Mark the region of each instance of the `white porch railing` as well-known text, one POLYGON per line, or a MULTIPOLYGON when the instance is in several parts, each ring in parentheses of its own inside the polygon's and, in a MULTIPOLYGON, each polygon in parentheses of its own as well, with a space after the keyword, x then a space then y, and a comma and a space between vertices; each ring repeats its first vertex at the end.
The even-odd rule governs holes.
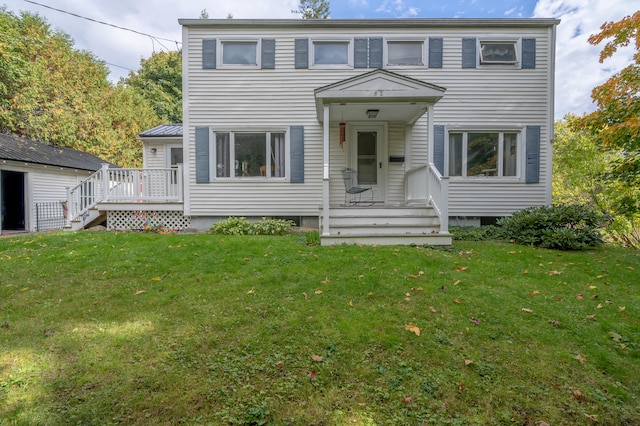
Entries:
POLYGON ((155 203, 170 202, 183 202, 183 188, 182 167, 179 163, 178 168, 148 169, 122 169, 110 168, 105 163, 103 167, 74 188, 67 188, 67 224, 76 219, 83 217, 91 209, 99 203, 140 203, 151 202, 155 203))
POLYGON ((426 165, 417 167, 408 171, 405 176, 406 188, 406 198, 408 204, 430 204, 440 219, 440 232, 444 233, 448 232, 448 209, 449 187, 449 178, 441 175, 433 163, 426 165))

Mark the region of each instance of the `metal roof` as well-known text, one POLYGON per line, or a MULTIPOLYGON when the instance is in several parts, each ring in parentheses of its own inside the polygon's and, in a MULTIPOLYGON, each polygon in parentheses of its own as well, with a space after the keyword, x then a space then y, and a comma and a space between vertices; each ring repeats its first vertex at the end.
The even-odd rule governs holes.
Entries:
POLYGON ((147 130, 139 134, 139 138, 164 137, 183 137, 183 124, 163 124, 148 130, 147 130))
POLYGON ((100 169, 102 164, 107 162, 89 153, 64 147, 54 146, 22 137, 0 133, 0 161, 4 160, 61 167, 81 170, 96 171, 100 169))

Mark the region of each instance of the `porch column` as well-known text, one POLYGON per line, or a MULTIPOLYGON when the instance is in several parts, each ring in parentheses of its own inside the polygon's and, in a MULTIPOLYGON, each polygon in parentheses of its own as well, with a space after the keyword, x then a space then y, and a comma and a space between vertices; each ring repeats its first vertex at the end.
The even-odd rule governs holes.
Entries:
POLYGON ((433 118, 434 104, 427 104, 428 124, 428 163, 430 164, 434 163, 434 120, 433 118))
POLYGON ((329 116, 330 109, 329 105, 323 105, 323 116, 323 193, 322 216, 322 236, 330 236, 329 222, 330 212, 330 179, 329 172, 330 168, 329 132, 330 125, 329 116))

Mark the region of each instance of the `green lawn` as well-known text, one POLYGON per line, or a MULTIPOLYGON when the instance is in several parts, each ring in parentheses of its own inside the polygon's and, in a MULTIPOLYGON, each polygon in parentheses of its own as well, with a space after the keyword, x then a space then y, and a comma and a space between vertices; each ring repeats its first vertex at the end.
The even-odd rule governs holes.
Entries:
POLYGON ((453 249, 409 247, 308 246, 304 234, 281 237, 244 237, 85 232, 0 238, 0 425, 110 424, 445 425, 541 425, 622 425, 640 424, 640 252, 609 247, 585 252, 560 252, 502 243, 456 243, 453 249))

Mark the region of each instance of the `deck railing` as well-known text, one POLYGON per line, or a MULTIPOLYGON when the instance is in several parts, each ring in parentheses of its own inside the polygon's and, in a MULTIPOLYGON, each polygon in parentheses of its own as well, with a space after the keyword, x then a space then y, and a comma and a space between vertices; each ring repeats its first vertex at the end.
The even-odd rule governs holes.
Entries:
POLYGON ((449 185, 449 178, 441 175, 433 163, 426 165, 417 167, 408 171, 405 176, 407 200, 407 204, 429 204, 434 210, 439 217, 440 225, 440 232, 448 232, 448 207, 449 185))
POLYGON ((73 188, 67 188, 67 223, 84 216, 86 212, 100 203, 146 203, 179 202, 183 201, 183 191, 182 164, 174 168, 146 169, 142 168, 128 169, 110 168, 105 164, 102 168, 73 188))

